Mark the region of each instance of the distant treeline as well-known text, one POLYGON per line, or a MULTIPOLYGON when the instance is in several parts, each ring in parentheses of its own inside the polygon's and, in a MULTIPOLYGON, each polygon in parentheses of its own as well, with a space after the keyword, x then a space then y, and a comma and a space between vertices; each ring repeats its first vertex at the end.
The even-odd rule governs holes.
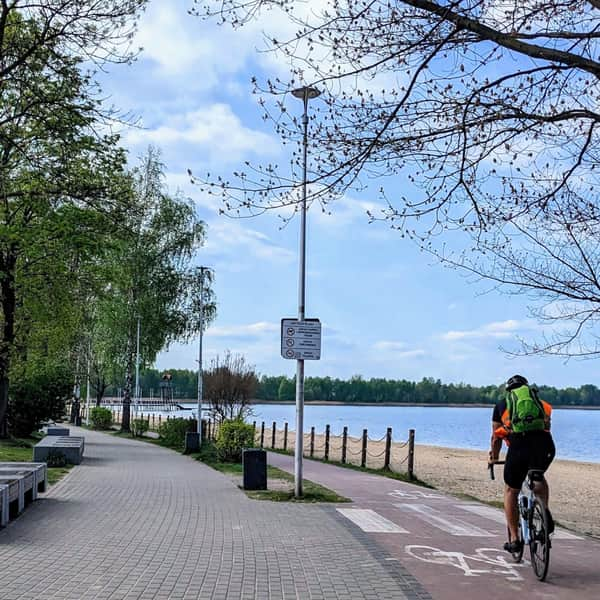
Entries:
MULTIPOLYGON (((504 388, 494 385, 479 387, 466 384, 445 384, 433 378, 425 378, 418 382, 376 378, 364 379, 360 376, 354 376, 349 381, 327 377, 309 377, 305 379, 305 400, 348 402, 384 403, 388 402, 401 403, 436 404, 494 404, 504 395, 504 388)), ((558 389, 546 386, 538 386, 540 396, 554 406, 564 405, 573 406, 600 406, 600 389, 593 385, 588 384, 577 388, 558 389)), ((289 401, 295 399, 295 379, 284 376, 262 376, 257 394, 257 400, 274 401, 289 401)))
MULTIPOLYGON (((378 378, 364 379, 358 375, 348 380, 326 377, 306 377, 305 382, 305 401, 318 401, 383 403, 390 402, 398 403, 451 404, 493 404, 500 399, 503 393, 503 388, 494 385, 479 387, 466 384, 446 384, 432 378, 425 378, 418 382, 378 378)), ((600 406, 600 389, 594 385, 588 384, 577 388, 558 389, 553 387, 539 386, 540 397, 556 406, 600 406)), ((295 398, 295 378, 283 376, 261 376, 255 400, 292 402, 295 398)), ((197 397, 197 371, 170 369, 175 399, 193 399, 197 397)), ((140 381, 144 396, 159 395, 159 384, 165 371, 150 369, 141 372, 140 381)), ((107 395, 118 395, 118 390, 114 387, 108 390, 107 395)))

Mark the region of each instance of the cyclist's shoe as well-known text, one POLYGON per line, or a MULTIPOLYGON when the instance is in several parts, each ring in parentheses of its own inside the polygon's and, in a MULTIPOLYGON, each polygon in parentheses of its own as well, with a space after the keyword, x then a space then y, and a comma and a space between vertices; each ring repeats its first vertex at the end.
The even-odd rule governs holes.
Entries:
POLYGON ((516 553, 520 552, 523 548, 523 541, 521 540, 514 540, 510 542, 506 542, 503 547, 504 550, 511 553, 516 553))
POLYGON ((551 513, 549 509, 546 509, 547 520, 548 528, 548 533, 549 535, 553 533, 555 529, 555 526, 553 518, 551 513))

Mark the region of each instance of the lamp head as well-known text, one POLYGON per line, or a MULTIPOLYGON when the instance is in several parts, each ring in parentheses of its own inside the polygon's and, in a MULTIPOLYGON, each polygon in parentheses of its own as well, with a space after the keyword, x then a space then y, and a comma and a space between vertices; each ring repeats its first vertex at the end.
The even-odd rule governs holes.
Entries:
POLYGON ((303 87, 292 90, 292 95, 297 98, 309 100, 318 97, 321 93, 321 91, 314 87, 310 86, 303 86, 303 87))

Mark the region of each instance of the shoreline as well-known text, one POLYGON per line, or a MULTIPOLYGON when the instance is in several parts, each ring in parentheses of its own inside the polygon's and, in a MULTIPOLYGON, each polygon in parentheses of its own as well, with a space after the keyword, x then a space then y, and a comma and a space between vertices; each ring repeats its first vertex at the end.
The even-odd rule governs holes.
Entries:
MULTIPOLYGON (((375 406, 392 407, 421 407, 425 408, 429 407, 436 408, 444 407, 453 408, 494 408, 494 403, 428 403, 396 402, 355 402, 333 401, 305 401, 303 405, 326 406, 352 406, 371 407, 375 406)), ((600 406, 553 405, 553 410, 600 410, 600 406)), ((250 402, 250 406, 255 405, 295 405, 295 401, 283 401, 258 400, 250 402)), ((190 404, 195 401, 180 401, 181 404, 190 404)))

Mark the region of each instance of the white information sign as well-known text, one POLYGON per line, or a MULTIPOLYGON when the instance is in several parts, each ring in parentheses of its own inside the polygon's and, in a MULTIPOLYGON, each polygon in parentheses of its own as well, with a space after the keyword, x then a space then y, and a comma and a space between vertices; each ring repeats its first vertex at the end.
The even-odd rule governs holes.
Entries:
POLYGON ((317 319, 306 319, 302 321, 292 318, 284 319, 281 320, 281 354, 284 359, 307 360, 319 360, 321 351, 321 322, 317 319))

